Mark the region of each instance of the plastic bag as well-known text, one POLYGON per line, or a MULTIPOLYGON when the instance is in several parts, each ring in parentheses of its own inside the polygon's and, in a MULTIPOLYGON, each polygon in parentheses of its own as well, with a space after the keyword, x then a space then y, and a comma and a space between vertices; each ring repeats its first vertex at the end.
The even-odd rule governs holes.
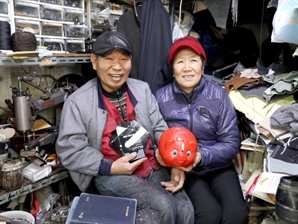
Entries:
POLYGON ((274 15, 273 22, 272 21, 273 26, 273 30, 271 36, 271 41, 280 43, 285 42, 294 44, 298 44, 298 0, 279 0, 278 7, 274 15))
POLYGON ((47 197, 48 203, 49 204, 45 204, 47 205, 41 207, 40 210, 36 215, 36 224, 43 224, 46 218, 49 217, 57 200, 59 199, 60 195, 55 193, 54 194, 50 194, 48 198, 47 197))
POLYGON ((174 25, 172 36, 172 38, 173 42, 178 39, 184 37, 184 35, 182 31, 177 22, 175 22, 174 25))

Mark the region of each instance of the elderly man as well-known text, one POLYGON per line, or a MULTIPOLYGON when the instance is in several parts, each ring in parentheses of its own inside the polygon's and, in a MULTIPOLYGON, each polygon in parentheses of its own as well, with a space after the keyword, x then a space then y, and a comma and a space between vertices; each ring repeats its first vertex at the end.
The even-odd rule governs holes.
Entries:
POLYGON ((131 198, 136 198, 138 203, 137 212, 137 223, 189 224, 194 222, 193 206, 182 188, 184 180, 184 172, 179 169, 162 167, 155 158, 154 149, 161 135, 168 127, 159 111, 158 105, 147 83, 139 80, 128 78, 132 66, 131 62, 132 46, 123 34, 114 31, 110 31, 102 34, 98 37, 93 47, 93 53, 91 57, 93 68, 99 76, 91 80, 75 92, 65 101, 62 113, 58 139, 56 145, 56 150, 61 162, 70 172, 72 178, 81 191, 85 191, 92 181, 102 195, 131 198), (145 146, 143 158, 136 160, 137 152, 120 155, 111 144, 116 128, 123 123, 135 121, 149 133, 145 146))

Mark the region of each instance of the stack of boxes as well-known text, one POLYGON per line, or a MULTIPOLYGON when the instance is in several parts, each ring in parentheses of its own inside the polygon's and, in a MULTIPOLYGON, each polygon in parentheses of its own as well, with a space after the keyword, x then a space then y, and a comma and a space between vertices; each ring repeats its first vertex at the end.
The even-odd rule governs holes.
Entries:
POLYGON ((0 0, 0 19, 9 22, 11 30, 11 34, 15 32, 29 31, 35 34, 39 45, 46 46, 48 50, 55 51, 65 51, 71 53, 92 52, 92 43, 100 34, 109 30, 116 30, 117 26, 117 21, 124 12, 130 9, 128 6, 115 4, 105 0, 0 0))
POLYGON ((38 45, 47 46, 48 50, 57 51, 65 51, 72 53, 85 52, 85 39, 89 37, 88 27, 85 25, 84 6, 84 0, 15 0, 11 1, 5 0, 0 0, 0 18, 4 19, 7 18, 11 26, 11 33, 25 31, 33 32, 38 40, 38 45))

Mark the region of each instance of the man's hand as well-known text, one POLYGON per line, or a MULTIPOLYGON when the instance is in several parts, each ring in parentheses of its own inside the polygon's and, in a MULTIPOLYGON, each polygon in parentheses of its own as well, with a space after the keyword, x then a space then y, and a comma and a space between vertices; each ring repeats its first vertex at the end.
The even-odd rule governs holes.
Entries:
POLYGON ((157 149, 155 153, 155 157, 159 164, 163 166, 166 166, 161 156, 160 157, 159 149, 157 149))
POLYGON ((198 151, 196 154, 196 156, 193 163, 187 167, 178 167, 185 172, 190 172, 193 168, 197 166, 201 160, 201 155, 198 151))
POLYGON ((112 163, 111 170, 111 174, 132 174, 139 165, 147 159, 146 157, 133 162, 129 162, 137 156, 137 153, 135 152, 131 153, 131 154, 121 157, 112 163))
POLYGON ((165 187, 165 189, 173 193, 174 193, 180 190, 183 186, 185 179, 185 172, 180 169, 176 167, 172 167, 171 172, 171 181, 167 182, 161 182, 161 185, 165 187))

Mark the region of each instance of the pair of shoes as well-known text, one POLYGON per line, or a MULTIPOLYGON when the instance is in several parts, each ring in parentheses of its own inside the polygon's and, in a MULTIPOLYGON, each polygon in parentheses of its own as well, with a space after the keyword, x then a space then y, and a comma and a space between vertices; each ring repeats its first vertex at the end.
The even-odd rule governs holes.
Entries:
POLYGON ((294 175, 292 176, 285 176, 281 178, 279 185, 277 190, 275 204, 276 202, 276 208, 275 210, 277 215, 282 219, 290 222, 294 222, 294 223, 298 222, 298 199, 297 201, 298 195, 298 175, 294 175))

